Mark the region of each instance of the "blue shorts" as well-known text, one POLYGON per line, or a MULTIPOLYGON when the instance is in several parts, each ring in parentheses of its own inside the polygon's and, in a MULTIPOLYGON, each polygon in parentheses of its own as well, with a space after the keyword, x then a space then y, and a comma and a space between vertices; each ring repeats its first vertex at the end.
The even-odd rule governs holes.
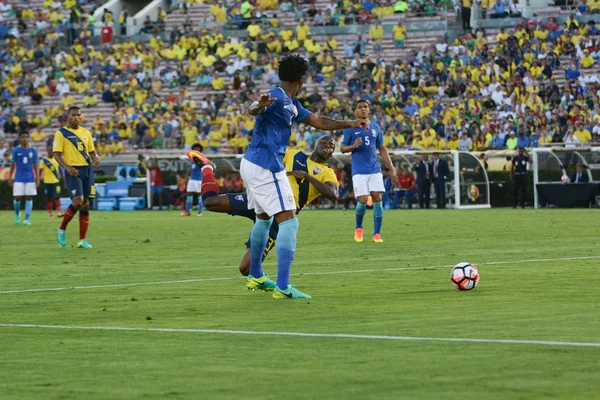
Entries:
POLYGON ((45 196, 50 199, 58 198, 59 197, 61 192, 60 189, 60 184, 58 183, 53 183, 51 184, 44 184, 44 188, 45 196))
POLYGON ((94 184, 94 173, 91 167, 75 166, 79 174, 75 177, 71 176, 70 174, 66 174, 65 182, 69 192, 69 196, 72 198, 82 196, 85 198, 89 198, 92 191, 92 187, 94 184))
POLYGON ((155 187, 151 187, 151 193, 162 193, 163 191, 163 186, 153 186, 155 187))
MULTIPOLYGON (((231 211, 228 213, 233 216, 242 216, 255 221, 256 217, 254 210, 248 210, 248 200, 246 194, 227 194, 230 203, 231 211)), ((263 256, 263 260, 267 257, 268 253, 274 248, 278 232, 278 223, 274 220, 270 228, 268 241, 263 256)), ((249 238, 245 244, 246 248, 250 248, 251 243, 249 238)))

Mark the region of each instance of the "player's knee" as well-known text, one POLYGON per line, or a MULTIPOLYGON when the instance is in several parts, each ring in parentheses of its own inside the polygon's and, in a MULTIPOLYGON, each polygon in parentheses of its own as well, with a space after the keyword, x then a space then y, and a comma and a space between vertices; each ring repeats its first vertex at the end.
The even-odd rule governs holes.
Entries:
POLYGON ((381 193, 375 192, 371 195, 373 203, 374 202, 380 202, 382 201, 382 197, 381 193))
POLYGON ((357 199, 359 203, 364 204, 366 205, 368 201, 368 197, 366 196, 359 196, 357 199))
POLYGON ((83 204, 83 200, 79 198, 73 198, 72 203, 73 207, 77 210, 79 210, 81 209, 83 204))

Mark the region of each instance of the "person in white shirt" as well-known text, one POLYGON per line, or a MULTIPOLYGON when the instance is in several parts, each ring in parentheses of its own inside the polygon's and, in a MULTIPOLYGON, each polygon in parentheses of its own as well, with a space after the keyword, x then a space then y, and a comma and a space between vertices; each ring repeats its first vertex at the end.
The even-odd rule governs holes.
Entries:
POLYGON ((60 77, 58 84, 56 85, 56 89, 60 97, 63 97, 66 93, 70 93, 70 87, 68 83, 64 77, 60 77))
POLYGON ((575 136, 573 132, 573 128, 569 128, 563 139, 563 141, 565 144, 565 148, 573 148, 579 145, 580 143, 579 139, 575 136))

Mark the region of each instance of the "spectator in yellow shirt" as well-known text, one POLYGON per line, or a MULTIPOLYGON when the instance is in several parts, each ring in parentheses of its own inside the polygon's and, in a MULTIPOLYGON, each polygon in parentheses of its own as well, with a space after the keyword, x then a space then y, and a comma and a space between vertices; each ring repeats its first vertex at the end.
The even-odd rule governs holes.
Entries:
POLYGON ((588 130, 584 128, 583 123, 579 120, 576 124, 576 128, 578 128, 574 131, 574 135, 578 138, 581 143, 586 143, 590 141, 591 141, 591 134, 588 130))
POLYGON ((224 77, 217 76, 219 77, 214 78, 211 83, 214 90, 223 90, 225 87, 225 82, 223 78, 224 77))
POLYGON ((257 24, 256 20, 252 18, 250 25, 249 24, 247 28, 248 36, 249 40, 253 41, 257 40, 261 32, 261 28, 259 24, 257 24))
POLYGON ((587 69, 588 69, 594 66, 594 59, 592 58, 588 49, 585 49, 584 52, 584 56, 581 60, 580 65, 581 63, 582 68, 587 69))
POLYGON ((382 49, 381 43, 383 36, 383 29, 379 20, 380 19, 376 19, 374 25, 373 24, 369 30, 369 35, 373 41, 374 49, 375 52, 380 52, 382 49))
POLYGON ((31 139, 35 142, 39 142, 43 141, 46 137, 46 134, 40 129, 35 129, 31 134, 31 139))
POLYGON ((299 42, 302 43, 306 40, 310 29, 305 23, 304 19, 300 19, 300 23, 296 28, 296 36, 299 42))
POLYGON ((92 107, 98 104, 99 102, 98 98, 90 91, 89 90, 83 98, 83 103, 84 107, 92 107))
POLYGON ((406 27, 403 25, 402 21, 398 21, 398 24, 393 27, 393 34, 394 44, 395 48, 404 48, 405 43, 406 27))
POLYGON ((110 147, 110 154, 114 156, 115 155, 124 153, 124 146, 119 137, 113 137, 113 142, 110 147))

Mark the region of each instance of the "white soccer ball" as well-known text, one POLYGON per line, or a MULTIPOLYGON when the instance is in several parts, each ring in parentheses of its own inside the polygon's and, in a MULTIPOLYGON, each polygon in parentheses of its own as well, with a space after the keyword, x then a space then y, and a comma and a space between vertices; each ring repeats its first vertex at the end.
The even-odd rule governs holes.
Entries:
POLYGON ((478 284, 480 277, 478 270, 474 265, 467 262, 463 262, 458 264, 453 268, 451 276, 451 281, 454 286, 458 289, 462 291, 471 290, 475 288, 478 284))
POLYGON ((568 175, 564 174, 563 176, 562 174, 561 181, 562 183, 566 183, 570 182, 570 179, 568 175))

